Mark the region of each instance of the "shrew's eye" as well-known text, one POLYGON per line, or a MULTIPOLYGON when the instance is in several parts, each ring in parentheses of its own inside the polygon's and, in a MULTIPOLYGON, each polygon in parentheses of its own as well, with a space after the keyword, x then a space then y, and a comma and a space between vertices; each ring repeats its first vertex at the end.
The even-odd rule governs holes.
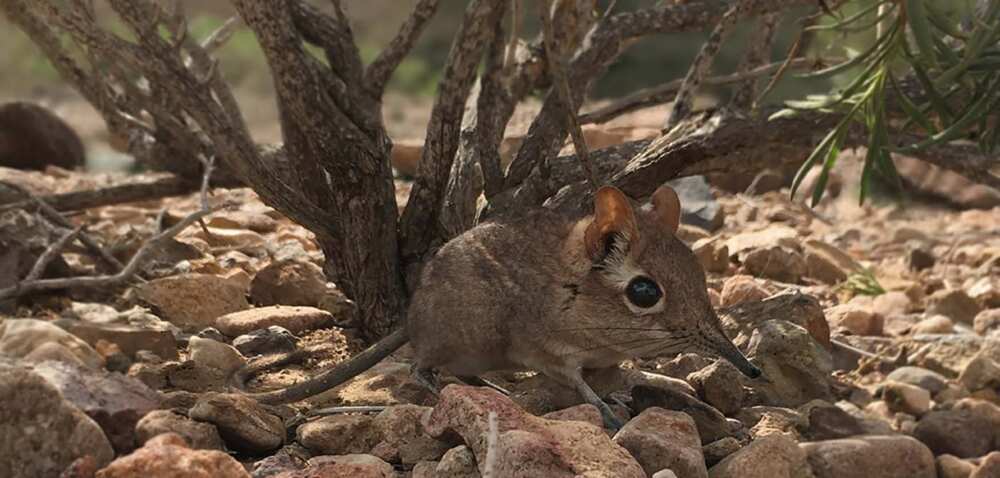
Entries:
POLYGON ((657 304, 662 296, 662 292, 657 283, 650 278, 645 276, 637 276, 630 281, 626 287, 625 292, 626 296, 631 303, 640 308, 650 308, 657 304))

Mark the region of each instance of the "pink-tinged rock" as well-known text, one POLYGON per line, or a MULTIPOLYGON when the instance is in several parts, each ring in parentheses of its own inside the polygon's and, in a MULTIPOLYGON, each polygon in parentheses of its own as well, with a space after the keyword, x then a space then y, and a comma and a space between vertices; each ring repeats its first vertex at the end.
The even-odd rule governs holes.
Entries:
POLYGON ((317 306, 322 298, 326 293, 326 278, 321 268, 310 262, 294 260, 276 261, 260 270, 253 279, 250 285, 250 294, 252 302, 259 306, 279 305, 298 306, 317 306))
POLYGON ((709 470, 709 478, 805 478, 811 476, 804 451, 800 449, 795 441, 782 434, 772 434, 755 439, 746 446, 728 456, 709 470))
POLYGON ((224 452, 211 450, 191 450, 179 435, 168 433, 157 436, 147 442, 144 446, 131 454, 118 459, 97 473, 95 478, 251 478, 241 464, 224 452))
POLYGON ((285 437, 285 427, 281 418, 270 413, 254 400, 244 395, 236 393, 213 393, 202 395, 189 411, 189 416, 194 419, 214 424, 227 445, 232 449, 257 454, 273 451, 283 444, 285 437))
POLYGON ((136 295, 142 301, 155 307, 162 318, 187 331, 194 332, 213 325, 216 319, 223 315, 246 309, 249 305, 245 297, 246 292, 223 277, 206 274, 182 274, 153 280, 136 287, 136 295))
POLYGON ((758 281, 754 277, 747 275, 736 275, 727 279, 723 285, 721 293, 721 307, 730 307, 740 303, 760 301, 766 298, 770 295, 758 281))
POLYGON ((858 305, 849 303, 832 307, 825 310, 825 314, 831 326, 836 329, 842 329, 848 331, 851 335, 872 336, 883 335, 883 330, 884 322, 882 317, 858 305))
POLYGON ((235 312, 218 317, 214 324, 219 331, 230 337, 234 337, 272 326, 280 326, 295 334, 310 330, 334 325, 334 316, 328 312, 314 307, 288 306, 268 306, 235 312))
POLYGON ((0 322, 0 356, 22 359, 27 362, 41 362, 47 360, 56 360, 83 366, 93 369, 103 368, 104 364, 103 358, 89 345, 84 341, 50 322, 34 319, 7 319, 0 322))
POLYGON ((322 455, 335 455, 361 453, 367 453, 378 443, 380 438, 373 425, 373 418, 368 415, 330 415, 304 424, 296 430, 297 441, 314 453, 322 455))
POLYGON ((652 407, 645 410, 626 424, 614 437, 614 442, 626 448, 640 464, 649 476, 660 470, 669 469, 684 477, 699 478, 708 476, 702 452, 701 441, 694 420, 688 415, 682 412, 670 411, 657 407, 652 407))
POLYGON ((295 471, 289 471, 278 474, 273 478, 396 478, 396 473, 391 465, 372 455, 357 454, 349 455, 327 455, 315 457, 308 460, 308 467, 295 471))
POLYGON ((225 447, 217 430, 212 424, 196 421, 170 410, 155 410, 146 414, 136 425, 135 435, 136 443, 140 445, 157 436, 167 433, 175 433, 181 436, 194 449, 224 450, 225 447))
POLYGON ((491 389, 456 385, 449 385, 442 390, 439 402, 426 420, 426 430, 432 437, 443 437, 450 433, 458 434, 474 452, 481 472, 485 463, 490 412, 496 413, 498 434, 496 445, 496 476, 526 476, 573 477, 578 475, 628 477, 646 477, 643 469, 625 449, 612 442, 602 429, 583 422, 550 420, 530 415, 519 408, 508 398, 491 389))
POLYGON ((151 411, 159 408, 162 398, 159 393, 150 389, 140 381, 122 374, 99 371, 55 361, 47 361, 34 366, 33 370, 61 392, 63 397, 98 423, 118 453, 124 453, 135 449, 134 430, 137 423, 142 417, 151 411))
POLYGON ((808 461, 816 478, 864 477, 869 478, 936 478, 936 473, 934 456, 927 447, 912 437, 900 435, 882 436, 869 435, 849 438, 798 444, 806 453, 808 461))
POLYGON ((980 462, 979 466, 972 473, 968 478, 995 478, 1000 477, 1000 452, 994 451, 984 457, 980 462))
POLYGON ((544 414, 543 418, 554 420, 565 420, 579 421, 591 424, 598 427, 603 427, 603 420, 596 406, 589 404, 582 404, 544 414))

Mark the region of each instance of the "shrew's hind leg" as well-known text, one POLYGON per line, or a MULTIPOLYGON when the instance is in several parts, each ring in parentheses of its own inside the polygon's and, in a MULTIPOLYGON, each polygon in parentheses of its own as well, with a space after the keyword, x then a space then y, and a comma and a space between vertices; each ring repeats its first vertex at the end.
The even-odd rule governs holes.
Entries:
POLYGON ((510 395, 509 391, 492 382, 477 376, 457 376, 461 381, 469 385, 475 386, 486 387, 490 388, 506 396, 510 395))
POLYGON ((624 424, 622 420, 613 412, 608 404, 603 400, 597 394, 582 377, 582 371, 578 368, 556 368, 558 369, 542 370, 547 376, 575 389, 580 396, 588 403, 593 405, 598 408, 601 414, 605 428, 616 431, 620 429, 624 424))
POLYGON ((413 364, 411 368, 411 375, 415 382, 423 386, 436 396, 440 394, 440 385, 436 374, 433 369, 427 367, 423 367, 417 364, 413 364))

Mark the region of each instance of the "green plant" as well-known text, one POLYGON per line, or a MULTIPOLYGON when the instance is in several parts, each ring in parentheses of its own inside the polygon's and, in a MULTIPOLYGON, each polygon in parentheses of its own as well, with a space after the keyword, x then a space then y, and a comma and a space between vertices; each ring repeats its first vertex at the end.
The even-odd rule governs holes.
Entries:
POLYGON ((805 110, 844 114, 842 118, 804 161, 790 188, 793 197, 809 169, 819 164, 822 168, 811 199, 814 206, 822 198, 830 172, 853 129, 859 125, 866 131, 867 152, 861 177, 860 201, 864 202, 869 193, 873 175, 878 173, 900 184, 891 153, 913 153, 961 138, 975 138, 983 152, 993 153, 1000 145, 1000 122, 995 111, 1000 99, 1000 0, 981 1, 975 6, 968 2, 935 2, 931 0, 872 0, 848 2, 859 8, 856 12, 809 28, 812 33, 840 32, 844 34, 875 30, 874 39, 869 46, 846 61, 805 75, 811 78, 830 77, 841 74, 853 74, 845 87, 830 94, 809 96, 804 100, 786 102, 788 108, 775 113, 772 118, 798 114, 805 110), (900 118, 892 117, 886 109, 890 101, 904 113, 900 118), (894 138, 908 138, 905 143, 894 138))

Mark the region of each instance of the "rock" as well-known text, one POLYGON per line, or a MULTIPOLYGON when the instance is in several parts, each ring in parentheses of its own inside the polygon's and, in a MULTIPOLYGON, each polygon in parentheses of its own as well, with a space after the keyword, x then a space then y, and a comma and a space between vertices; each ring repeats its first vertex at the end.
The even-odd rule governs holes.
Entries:
POLYGON ((962 411, 967 412, 977 419, 988 423, 992 426, 994 441, 994 450, 1000 449, 1000 407, 995 403, 995 396, 990 398, 994 401, 976 398, 964 398, 956 400, 952 407, 952 411, 962 411))
POLYGON ((278 326, 270 326, 264 329, 255 330, 243 335, 236 337, 232 342, 233 346, 241 353, 246 356, 293 351, 296 347, 298 342, 298 338, 285 328, 278 326))
POLYGON ((521 410, 508 398, 491 389, 456 385, 448 385, 442 390, 439 401, 425 421, 426 432, 433 437, 441 437, 450 433, 458 434, 473 451, 482 470, 486 449, 490 412, 497 413, 496 472, 498 476, 573 476, 579 474, 593 476, 646 477, 641 467, 625 450, 610 440, 603 430, 583 422, 550 420, 530 415, 521 410))
POLYGON ((408 177, 414 177, 423 151, 423 142, 419 141, 393 140, 390 161, 393 167, 400 175, 408 177))
POLYGON ((745 302, 719 311, 721 324, 725 332, 741 350, 745 350, 754 332, 761 324, 771 320, 781 320, 790 322, 806 329, 811 337, 826 349, 831 351, 830 328, 818 299, 810 295, 795 292, 775 295, 759 302, 745 302))
POLYGON ((592 424, 599 427, 603 427, 603 420, 596 406, 589 404, 582 404, 544 414, 543 418, 554 420, 574 420, 592 424))
POLYGON ((816 400, 804 405, 798 409, 805 423, 797 427, 804 439, 812 441, 827 440, 850 437, 867 433, 865 424, 862 420, 839 407, 824 401, 816 400))
POLYGON ((726 437, 703 446, 702 451, 707 466, 711 467, 723 460, 723 459, 739 450, 742 446, 739 440, 733 437, 726 437))
POLYGON ((981 308, 986 309, 996 308, 1000 307, 1000 281, 994 277, 983 277, 967 288, 967 293, 981 308))
POLYGON ((98 467, 96 461, 92 455, 85 455, 75 460, 65 469, 59 474, 59 478, 94 478, 94 476, 98 470, 98 467))
POLYGON ((897 345, 913 351, 909 353, 908 360, 910 364, 933 370, 947 376, 958 376, 965 370, 967 366, 982 348, 986 339, 973 334, 951 334, 947 335, 936 335, 912 336, 908 341, 897 341, 897 345))
POLYGON ((634 408, 640 412, 654 407, 683 412, 691 416, 696 425, 702 444, 710 443, 731 435, 730 426, 723 414, 716 409, 692 396, 674 390, 644 386, 636 386, 631 390, 634 408))
POLYGON ((672 471, 673 470, 668 469, 664 469, 657 472, 651 475, 651 478, 678 478, 677 474, 672 471))
POLYGON ((148 413, 140 419, 136 425, 135 432, 136 443, 140 446, 156 436, 166 433, 174 433, 182 437, 193 449, 224 450, 225 447, 217 430, 213 425, 192 420, 184 416, 169 410, 155 410, 148 413))
POLYGON ((970 391, 974 391, 989 387, 1000 385, 1000 339, 986 339, 980 349, 966 365, 957 380, 970 391))
POLYGON ((805 276, 816 279, 827 284, 835 284, 845 281, 849 275, 862 269, 861 265, 850 256, 842 250, 824 242, 816 240, 809 240, 804 243, 806 271, 805 276))
POLYGON ((221 371, 227 377, 246 364, 246 360, 244 356, 232 346, 211 339, 196 337, 190 337, 188 345, 189 355, 191 360, 200 365, 221 371))
POLYGON ((702 452, 700 439, 693 419, 685 413, 665 410, 657 407, 649 407, 629 422, 614 436, 614 441, 629 451, 649 476, 662 469, 670 469, 687 477, 708 477, 702 452))
POLYGON ((939 478, 968 478, 977 467, 970 462, 948 454, 944 454, 936 457, 936 467, 939 478))
POLYGON ((911 327, 911 334, 915 335, 922 334, 949 334, 954 332, 954 322, 946 316, 940 315, 935 315, 920 321, 911 327))
POLYGON ((217 329, 214 327, 208 327, 199 331, 196 335, 196 337, 204 339, 209 339, 217 342, 224 343, 228 342, 228 338, 224 335, 217 329))
POLYGON ((263 453, 275 450, 283 444, 285 437, 285 429, 282 419, 269 413, 255 401, 241 394, 206 394, 189 410, 189 416, 194 419, 214 424, 229 448, 249 453, 263 453))
POLYGON ((727 271, 729 266, 729 252, 726 246, 718 238, 710 237, 695 241, 691 246, 692 250, 701 263, 703 268, 708 272, 723 273, 727 271))
POLYGON ((936 292, 927 298, 927 315, 943 315, 958 323, 960 323, 972 325, 975 317, 980 311, 980 307, 966 292, 959 289, 945 289, 936 292))
POLYGON ((332 455, 318 456, 308 460, 308 466, 303 470, 292 472, 287 472, 280 474, 275 478, 395 478, 396 474, 391 465, 374 456, 365 454, 349 454, 347 455, 332 455))
POLYGON ((286 260, 272 263, 258 271, 250 285, 250 294, 252 302, 259 306, 281 305, 300 306, 317 306, 326 292, 326 278, 321 268, 314 263, 295 260, 286 260))
POLYGON ((224 452, 212 450, 191 450, 180 435, 168 433, 153 437, 141 448, 129 455, 119 458, 97 473, 96 478, 123 478, 146 477, 169 478, 251 478, 241 464, 224 452))
POLYGON ((300 470, 305 467, 307 460, 310 456, 307 451, 296 445, 292 445, 284 447, 274 454, 266 457, 253 463, 251 467, 251 476, 254 478, 270 478, 285 472, 300 470))
MULTIPOLYGON (((229 385, 228 381, 231 377, 219 369, 201 364, 192 360, 186 360, 182 362, 170 362, 160 365, 161 372, 165 377, 169 386, 185 391, 199 393, 209 391, 224 391, 229 385)), ((150 370, 150 375, 156 374, 156 370, 150 370)), ((130 373, 136 373, 135 369, 130 369, 130 373)))
POLYGON ((145 328, 124 324, 95 323, 76 320, 61 320, 56 323, 72 334, 93 346, 102 340, 115 344, 129 357, 134 359, 136 353, 140 350, 148 350, 165 359, 174 360, 178 359, 177 344, 174 334, 169 329, 157 329, 145 328))
POLYGON ((742 257, 743 253, 752 250, 778 246, 782 246, 793 249, 798 249, 797 231, 791 227, 775 224, 771 224, 766 228, 761 230, 749 232, 745 232, 732 236, 726 243, 727 248, 732 256, 742 257))
POLYGON ((995 478, 1000 476, 1000 452, 994 451, 982 459, 978 467, 972 473, 969 478, 995 478))
POLYGON ((987 309, 989 310, 984 310, 977 314, 974 320, 974 329, 977 334, 984 336, 991 335, 991 334, 996 335, 1000 332, 1000 309, 987 309))
POLYGON ((73 169, 84 166, 86 162, 86 155, 84 147, 77 133, 64 121, 58 116, 44 107, 33 103, 17 101, 0 104, 0 166, 19 169, 45 170, 49 166, 56 166, 66 169, 73 169))
POLYGON ((277 325, 283 327, 294 334, 299 334, 305 331, 331 326, 334 322, 334 318, 329 312, 313 307, 289 306, 268 306, 236 312, 221 316, 215 322, 215 326, 227 336, 234 337, 254 331, 277 325))
POLYGON ((754 277, 747 275, 737 275, 728 278, 723 285, 721 296, 721 304, 723 308, 730 307, 746 302, 754 302, 764 300, 770 295, 759 283, 754 277))
POLYGON ((682 207, 681 220, 683 224, 696 226, 711 232, 720 228, 723 224, 724 217, 721 207, 716 200, 704 176, 688 176, 667 181, 677 193, 682 207))
POLYGON ((101 369, 105 366, 103 359, 92 347, 82 340, 51 323, 34 319, 2 319, 0 323, 0 356, 22 359, 28 362, 39 362, 47 360, 57 360, 94 369, 101 369))
POLYGON ((718 360, 714 364, 688 376, 688 382, 692 384, 705 401, 726 415, 730 415, 738 411, 741 407, 744 395, 744 391, 740 381, 740 373, 730 362, 723 360, 718 360))
POLYGON ((835 329, 845 330, 853 335, 868 336, 878 336, 883 335, 883 330, 884 322, 882 317, 855 304, 848 303, 839 305, 829 308, 824 311, 829 322, 835 329))
POLYGON ((137 422, 147 413, 159 407, 162 397, 139 381, 120 374, 97 371, 66 363, 50 361, 37 364, 33 367, 34 372, 41 376, 60 392, 65 399, 94 420, 101 427, 117 452, 124 453, 134 449, 134 430, 137 422))
POLYGON ((449 450, 443 455, 436 468, 434 477, 439 478, 480 478, 480 473, 477 465, 476 458, 471 449, 464 445, 460 445, 449 450))
POLYGON ((430 413, 432 408, 408 404, 390 407, 378 414, 374 420, 374 426, 381 440, 370 453, 390 463, 401 463, 405 465, 411 465, 421 461, 431 461, 440 459, 445 452, 451 447, 448 443, 431 437, 425 432, 422 422, 422 418, 430 413))
POLYGON ((806 453, 791 439, 781 435, 769 435, 752 441, 746 446, 728 456, 709 470, 709 477, 714 478, 803 478, 812 477, 806 460, 806 453))
POLYGON ((373 425, 373 417, 366 415, 330 415, 301 425, 296 432, 297 441, 317 455, 334 455, 368 453, 381 439, 377 429, 373 425))
POLYGON ((911 366, 904 366, 894 370, 886 376, 886 380, 914 385, 922 388, 928 391, 932 394, 936 394, 947 387, 947 379, 942 375, 936 372, 919 367, 911 366))
POLYGON ((804 417, 795 410, 781 407, 765 406, 754 406, 742 409, 736 416, 751 437, 758 438, 774 434, 791 437, 797 440, 800 439, 798 429, 806 428, 807 424, 804 417))
POLYGON ((911 437, 898 435, 892 436, 881 436, 870 435, 851 438, 798 444, 806 453, 808 462, 816 478, 864 477, 869 478, 936 478, 934 457, 928 448, 911 437))
POLYGON ((43 477, 56 476, 77 459, 89 455, 93 456, 98 467, 104 466, 114 458, 114 452, 110 443, 98 424, 64 398, 59 391, 40 375, 28 367, 13 361, 0 358, 0 418, 0 466, 0 476, 16 478, 43 477))
POLYGON ((880 315, 886 319, 907 314, 912 310, 912 301, 906 293, 901 291, 888 291, 875 297, 872 301, 871 311, 876 314, 880 315))
POLYGON ((748 356, 763 372, 766 381, 755 381, 751 386, 753 390, 765 404, 794 407, 814 399, 821 399, 829 401, 832 397, 829 380, 833 367, 831 355, 811 337, 805 329, 789 322, 778 320, 772 320, 763 323, 755 330, 748 347, 748 356))
POLYGON ((906 264, 909 269, 916 272, 931 268, 935 265, 936 259, 932 252, 923 246, 918 241, 907 245, 906 264))
POLYGON ((891 411, 906 413, 918 417, 922 416, 929 411, 931 404, 931 395, 929 391, 914 385, 903 383, 890 381, 883 385, 883 399, 889 406, 891 411))
POLYGON ((138 298, 158 309, 162 318, 187 331, 194 332, 215 324, 216 319, 226 314, 244 310, 249 306, 242 290, 222 277, 205 274, 183 274, 153 280, 136 287, 136 294, 138 298))
POLYGON ((798 283, 806 272, 806 264, 801 254, 793 249, 777 246, 755 249, 748 252, 742 259, 742 263, 746 270, 756 277, 761 277, 789 283, 798 283))
POLYGON ((992 449, 994 431, 992 425, 987 421, 982 420, 969 410, 935 410, 924 415, 918 422, 913 432, 913 436, 925 444, 937 455, 944 454, 950 454, 962 458, 974 457, 984 455, 992 449))

